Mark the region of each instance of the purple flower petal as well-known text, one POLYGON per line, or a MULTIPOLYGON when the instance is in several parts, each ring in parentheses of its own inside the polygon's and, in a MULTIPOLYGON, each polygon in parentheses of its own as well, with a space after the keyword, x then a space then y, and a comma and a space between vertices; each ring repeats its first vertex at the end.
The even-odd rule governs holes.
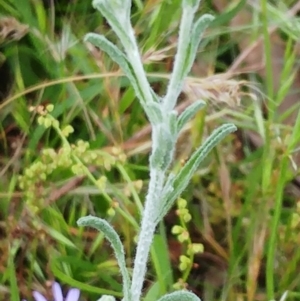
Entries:
POLYGON ((66 301, 78 301, 80 293, 80 290, 75 288, 71 288, 73 289, 70 289, 65 300, 66 301))
POLYGON ((52 286, 52 290, 54 299, 54 301, 63 301, 63 296, 61 288, 62 287, 58 284, 60 283, 54 282, 52 286))
POLYGON ((47 301, 47 300, 43 295, 36 291, 33 291, 33 296, 35 300, 36 301, 47 301))

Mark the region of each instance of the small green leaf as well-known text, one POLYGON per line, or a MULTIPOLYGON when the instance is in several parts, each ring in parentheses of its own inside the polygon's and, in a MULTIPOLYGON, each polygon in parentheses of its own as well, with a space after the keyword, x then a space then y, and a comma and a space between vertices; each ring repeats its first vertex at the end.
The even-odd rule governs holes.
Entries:
POLYGON ((113 61, 115 61, 121 68, 125 74, 128 78, 135 91, 136 95, 140 100, 143 106, 145 102, 145 101, 143 97, 143 92, 140 88, 137 81, 134 73, 126 57, 122 51, 102 35, 99 35, 94 33, 90 33, 85 36, 85 41, 87 41, 98 47, 103 51, 109 55, 113 61))
POLYGON ((191 34, 191 39, 188 52, 189 52, 186 63, 185 70, 185 74, 188 74, 194 62, 199 45, 204 32, 206 29, 214 19, 214 16, 213 16, 209 14, 204 14, 196 21, 193 27, 191 34))
POLYGON ((131 81, 135 81, 135 79, 132 72, 128 62, 127 59, 122 51, 116 46, 102 35, 97 34, 93 33, 89 33, 85 36, 84 40, 91 43, 109 55, 113 61, 115 61, 121 68, 129 79, 131 81))
POLYGON ((195 294, 188 291, 178 291, 165 295, 158 300, 159 301, 201 301, 201 299, 195 295, 195 294))
POLYGON ((123 279, 124 300, 127 301, 131 300, 130 295, 130 283, 131 283, 127 268, 126 269, 125 254, 124 249, 121 241, 119 236, 116 232, 108 222, 100 218, 92 216, 87 216, 79 219, 76 223, 80 226, 87 226, 92 227, 102 232, 111 244, 114 250, 116 258, 118 262, 123 279))
POLYGON ((184 110, 179 117, 177 123, 177 128, 179 133, 183 128, 186 123, 194 117, 199 110, 203 108, 206 104, 204 101, 200 100, 198 100, 193 103, 184 110))
POLYGON ((157 222, 161 220, 164 216, 170 209, 175 201, 180 195, 187 186, 193 175, 200 164, 203 160, 214 147, 226 136, 230 133, 236 131, 236 126, 233 124, 225 124, 213 131, 213 132, 200 148, 196 150, 188 161, 181 170, 174 178, 171 182, 167 180, 168 185, 172 185, 173 189, 165 186, 165 193, 162 200, 163 207, 160 212, 159 218, 157 222))

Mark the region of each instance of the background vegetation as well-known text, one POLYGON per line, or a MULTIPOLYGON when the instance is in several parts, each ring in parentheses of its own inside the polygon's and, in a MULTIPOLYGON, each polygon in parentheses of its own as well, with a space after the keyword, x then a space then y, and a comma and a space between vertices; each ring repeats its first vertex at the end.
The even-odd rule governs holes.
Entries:
MULTIPOLYGON (((143 202, 148 180, 148 157, 151 130, 129 83, 108 57, 92 46, 83 42, 83 36, 89 32, 99 32, 118 44, 106 21, 92 8, 91 1, 10 0, 0 2, 0 14, 18 21, 0 22, 2 64, 0 64, 1 92, 0 115, 0 300, 18 300, 17 293, 29 300, 34 289, 47 294, 50 280, 82 289, 82 300, 95 300, 106 292, 121 298, 120 274, 110 248, 101 235, 91 230, 78 228, 75 221, 85 214, 96 214, 110 221, 122 237, 130 267, 135 248, 133 239, 138 233, 139 209, 143 202), (61 129, 71 124, 75 131, 67 138, 85 162, 88 170, 79 172, 63 153, 61 135, 53 129, 46 129, 37 123, 38 110, 29 108, 54 104, 53 116, 59 121, 61 129)), ((300 81, 298 70, 300 22, 297 16, 300 5, 298 1, 240 1, 203 0, 198 14, 211 11, 217 18, 207 32, 191 75, 188 79, 178 104, 179 111, 188 103, 201 97, 209 105, 185 128, 179 143, 173 169, 178 170, 185 159, 217 125, 230 120, 238 126, 239 132, 221 144, 197 173, 183 196, 193 220, 187 224, 180 218, 179 210, 173 209, 158 230, 152 250, 145 290, 145 300, 150 301, 171 290, 175 284, 192 290, 204 300, 278 300, 288 290, 287 300, 300 300, 300 238, 299 155, 300 133, 299 94, 300 81), (194 263, 182 272, 179 257, 187 252, 188 244, 178 240, 171 230, 174 225, 184 226, 192 242, 204 244, 204 252, 194 257, 194 263)), ((132 19, 148 75, 155 90, 163 95, 175 52, 181 0, 134 0, 132 8, 132 19)))

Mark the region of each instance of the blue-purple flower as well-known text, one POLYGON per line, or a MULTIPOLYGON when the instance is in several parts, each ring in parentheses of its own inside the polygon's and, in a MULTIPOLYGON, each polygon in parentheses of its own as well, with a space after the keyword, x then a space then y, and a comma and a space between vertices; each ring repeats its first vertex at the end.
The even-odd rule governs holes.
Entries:
MULTIPOLYGON (((61 287, 58 282, 54 282, 52 286, 53 300, 54 301, 78 301, 79 299, 80 294, 80 290, 75 288, 71 288, 68 292, 65 299, 64 300, 61 287)), ((36 291, 34 291, 33 294, 35 301, 48 301, 42 294, 36 291)))

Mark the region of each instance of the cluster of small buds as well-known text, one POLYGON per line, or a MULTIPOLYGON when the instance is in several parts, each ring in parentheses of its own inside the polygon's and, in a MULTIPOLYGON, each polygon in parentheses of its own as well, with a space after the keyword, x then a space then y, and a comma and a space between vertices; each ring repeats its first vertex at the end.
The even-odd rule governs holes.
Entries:
POLYGON ((182 272, 183 271, 187 270, 190 265, 192 264, 191 259, 192 258, 190 258, 185 255, 181 255, 179 259, 180 261, 179 268, 182 272))
POLYGON ((38 124, 42 125, 47 128, 52 127, 50 126, 59 127, 59 121, 55 119, 50 115, 48 114, 51 113, 53 111, 54 107, 52 104, 48 104, 47 106, 41 106, 43 105, 35 106, 31 106, 29 109, 30 112, 34 112, 38 114, 39 116, 37 120, 38 122, 38 124))
POLYGON ((54 106, 53 104, 49 104, 46 106, 41 105, 35 106, 30 106, 29 108, 29 112, 35 112, 39 115, 41 116, 45 116, 49 113, 50 113, 54 110, 54 106))
POLYGON ((184 199, 180 198, 177 203, 177 206, 178 208, 176 212, 179 217, 182 218, 185 223, 187 223, 192 219, 191 215, 186 207, 187 207, 187 201, 184 199))
POLYGON ((185 243, 183 242, 189 241, 190 237, 189 233, 187 229, 181 226, 177 225, 175 225, 172 229, 172 234, 176 235, 178 240, 181 243, 185 243))
POLYGON ((185 250, 184 254, 180 255, 179 260, 179 268, 183 273, 183 277, 174 284, 174 288, 178 289, 183 287, 181 286, 187 278, 191 269, 193 265, 194 255, 197 253, 202 253, 204 248, 202 244, 198 243, 192 243, 189 232, 187 227, 187 223, 189 223, 192 218, 187 207, 187 201, 181 198, 177 202, 177 208, 176 212, 178 216, 180 221, 180 225, 174 225, 172 229, 172 233, 177 236, 178 241, 185 246, 185 250))
MULTIPOLYGON (((23 175, 19 177, 19 186, 24 192, 26 201, 33 211, 38 210, 39 205, 45 198, 48 192, 46 188, 50 177, 54 172, 62 170, 69 170, 76 176, 87 175, 88 170, 87 166, 100 167, 108 171, 118 162, 124 163, 126 157, 120 149, 114 148, 111 153, 100 150, 91 150, 88 142, 80 140, 73 144, 69 144, 66 139, 74 130, 72 126, 68 125, 62 129, 59 128, 59 122, 49 114, 53 109, 53 105, 49 105, 45 108, 41 106, 30 108, 30 111, 34 111, 39 114, 38 123, 46 127, 53 126, 62 140, 62 147, 57 150, 50 148, 46 148, 42 150, 40 155, 36 162, 35 162, 24 171, 23 175)), ((106 176, 102 176, 95 181, 96 186, 102 191, 106 188, 106 176)))

